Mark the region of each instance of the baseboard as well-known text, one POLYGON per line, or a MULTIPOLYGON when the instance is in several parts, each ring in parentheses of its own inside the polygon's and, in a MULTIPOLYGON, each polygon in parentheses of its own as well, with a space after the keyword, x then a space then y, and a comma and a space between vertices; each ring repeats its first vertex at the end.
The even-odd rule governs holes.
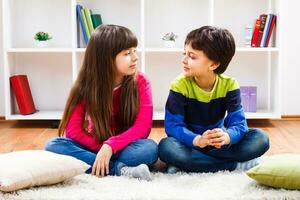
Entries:
POLYGON ((281 119, 284 120, 300 120, 300 115, 282 115, 281 119))
MULTIPOLYGON (((283 115, 282 114, 281 119, 277 119, 280 120, 300 120, 300 115, 283 115)), ((162 126, 164 124, 164 120, 154 120, 153 123, 154 128, 156 126, 162 126)), ((250 119, 250 121, 262 121, 262 119, 250 119)), ((0 120, 5 120, 5 116, 0 116, 0 120)), ((263 120, 267 120, 269 119, 265 119, 263 120)))

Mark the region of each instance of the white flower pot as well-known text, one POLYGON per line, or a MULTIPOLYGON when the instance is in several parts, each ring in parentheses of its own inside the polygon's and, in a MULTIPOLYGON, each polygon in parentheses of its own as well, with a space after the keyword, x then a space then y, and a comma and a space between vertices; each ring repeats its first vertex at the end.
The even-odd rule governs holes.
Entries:
POLYGON ((175 47, 175 41, 169 40, 164 40, 164 46, 168 48, 172 48, 175 47))
POLYGON ((48 41, 37 41, 36 43, 37 47, 44 48, 42 47, 47 47, 48 45, 48 41))

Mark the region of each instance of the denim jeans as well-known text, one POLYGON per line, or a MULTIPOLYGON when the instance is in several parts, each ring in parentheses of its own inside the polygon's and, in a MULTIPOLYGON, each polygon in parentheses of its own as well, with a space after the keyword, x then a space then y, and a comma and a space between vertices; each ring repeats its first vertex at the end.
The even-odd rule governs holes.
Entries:
MULTIPOLYGON (((115 175, 120 176, 121 172, 120 171, 122 167, 127 166, 136 166, 142 164, 146 164, 150 166, 156 162, 158 157, 158 149, 157 145, 153 140, 147 139, 141 139, 135 141, 130 144, 125 148, 117 153, 112 155, 109 165, 109 175, 115 175)), ((87 149, 71 139, 62 137, 59 137, 49 140, 45 147, 45 150, 60 154, 68 155, 76 158, 85 162, 91 166, 85 173, 91 173, 92 167, 96 157, 97 152, 93 152, 87 149)))
POLYGON ((183 144, 176 139, 172 137, 168 137, 161 140, 159 144, 159 156, 161 160, 165 162, 169 165, 172 165, 184 171, 191 172, 214 172, 222 170, 228 170, 232 171, 236 168, 237 162, 241 162, 253 159, 260 156, 266 152, 269 148, 269 141, 268 137, 262 130, 258 129, 250 129, 244 136, 241 141, 233 145, 225 145, 218 149, 211 146, 206 147, 202 149, 197 147, 193 148, 188 147, 183 144))

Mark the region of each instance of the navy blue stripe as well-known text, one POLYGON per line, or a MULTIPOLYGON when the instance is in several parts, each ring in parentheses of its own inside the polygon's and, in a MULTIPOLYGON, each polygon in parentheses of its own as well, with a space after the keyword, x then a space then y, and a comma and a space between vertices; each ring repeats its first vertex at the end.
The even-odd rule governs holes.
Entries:
POLYGON ((216 123, 224 118, 226 110, 225 109, 226 104, 225 106, 226 101, 225 98, 221 98, 212 100, 208 103, 206 103, 200 102, 194 99, 188 99, 188 100, 185 112, 185 119, 188 124, 197 124, 205 126, 211 125, 216 123))
POLYGON ((226 108, 228 112, 233 112, 241 109, 242 108, 241 103, 240 89, 237 89, 229 92, 227 92, 226 97, 227 102, 226 104, 226 108))
POLYGON ((166 110, 171 113, 175 115, 180 115, 184 116, 185 122, 188 124, 197 124, 205 126, 216 123, 224 118, 225 114, 226 102, 225 98, 221 98, 212 100, 211 102, 207 103, 200 102, 195 99, 189 99, 179 93, 172 91, 170 91, 168 99, 166 105, 166 110))
POLYGON ((187 98, 183 95, 179 93, 175 92, 171 90, 170 90, 166 105, 166 111, 167 109, 170 113, 180 115, 184 115, 185 111, 186 103, 187 98))
POLYGON ((209 103, 200 102, 195 99, 189 99, 179 93, 175 92, 171 90, 166 104, 166 110, 173 114, 179 115, 183 115, 186 123, 189 124, 197 124, 205 126, 217 123, 225 117, 226 110, 229 112, 233 112, 237 110, 241 109, 241 105, 240 90, 239 89, 228 92, 226 96, 221 98, 211 100, 209 103))

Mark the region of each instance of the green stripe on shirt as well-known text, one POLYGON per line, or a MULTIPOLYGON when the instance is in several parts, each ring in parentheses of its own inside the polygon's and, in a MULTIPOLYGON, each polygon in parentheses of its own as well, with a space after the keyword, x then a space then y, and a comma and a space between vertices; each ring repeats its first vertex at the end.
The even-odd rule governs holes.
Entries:
POLYGON ((195 81, 193 77, 187 77, 182 74, 181 74, 172 82, 171 86, 171 90, 175 92, 179 93, 186 97, 190 99, 195 99, 201 102, 207 103, 214 99, 222 98, 226 96, 227 92, 235 90, 239 88, 239 86, 237 82, 234 78, 228 77, 224 75, 216 75, 216 80, 213 89, 209 92, 205 91, 198 86, 195 81))

